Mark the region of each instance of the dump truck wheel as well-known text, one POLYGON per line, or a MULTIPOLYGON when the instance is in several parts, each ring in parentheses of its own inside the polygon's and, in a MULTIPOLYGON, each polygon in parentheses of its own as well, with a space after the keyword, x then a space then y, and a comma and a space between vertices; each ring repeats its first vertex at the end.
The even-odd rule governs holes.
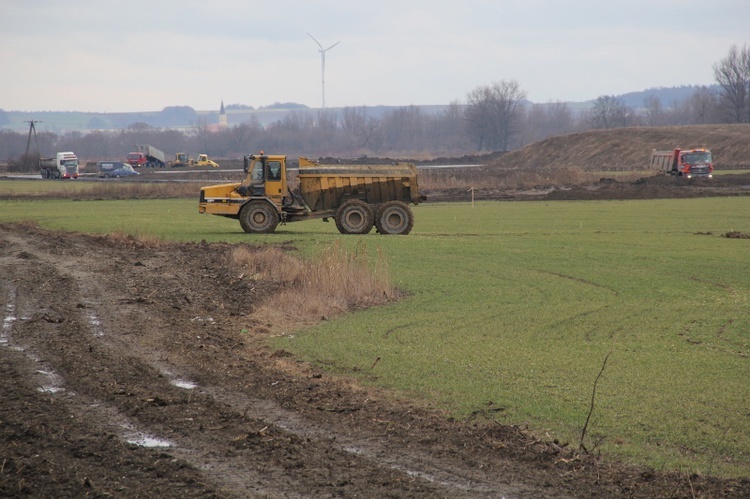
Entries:
POLYGON ((398 234, 405 235, 409 233, 413 227, 413 215, 408 205, 400 201, 390 201, 381 205, 377 212, 375 222, 377 230, 380 234, 398 234))
POLYGON ((336 212, 335 217, 335 222, 338 229, 342 234, 368 234, 374 225, 374 214, 371 206, 362 200, 353 199, 343 203, 336 212))
POLYGON ((246 233, 270 233, 274 231, 279 222, 279 217, 274 207, 264 201, 253 201, 246 204, 241 210, 239 214, 240 225, 246 233))

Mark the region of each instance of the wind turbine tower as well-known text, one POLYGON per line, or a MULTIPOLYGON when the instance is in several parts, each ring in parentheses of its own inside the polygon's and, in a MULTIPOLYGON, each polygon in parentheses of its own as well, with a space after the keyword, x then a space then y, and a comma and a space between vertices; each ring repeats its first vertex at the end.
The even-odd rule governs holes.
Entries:
POLYGON ((328 48, 324 49, 322 45, 308 32, 307 34, 312 38, 319 47, 319 52, 321 55, 321 63, 322 101, 322 108, 325 108, 325 56, 326 52, 334 47, 340 43, 340 41, 335 43, 328 48))

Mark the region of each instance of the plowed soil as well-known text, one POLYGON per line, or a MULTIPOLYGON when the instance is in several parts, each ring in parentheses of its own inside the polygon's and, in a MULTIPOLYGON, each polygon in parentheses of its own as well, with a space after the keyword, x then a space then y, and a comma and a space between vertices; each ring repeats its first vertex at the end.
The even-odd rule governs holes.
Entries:
POLYGON ((122 236, 102 236, 46 231, 30 225, 0 225, 0 303, 3 311, 0 354, 0 497, 19 497, 650 497, 750 497, 750 481, 730 481, 630 467, 558 443, 538 440, 522 428, 496 425, 491 418, 492 408, 470 421, 455 421, 434 410, 333 377, 299 361, 284 351, 270 351, 263 346, 269 325, 256 322, 251 311, 263 300, 272 300, 277 285, 240 275, 228 264, 229 245, 144 242, 122 236))

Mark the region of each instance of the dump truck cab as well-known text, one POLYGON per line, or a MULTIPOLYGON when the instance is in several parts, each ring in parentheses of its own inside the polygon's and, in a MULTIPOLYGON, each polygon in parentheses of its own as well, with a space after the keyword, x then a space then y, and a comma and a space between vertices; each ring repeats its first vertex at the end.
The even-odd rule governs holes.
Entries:
POLYGON ((246 195, 265 198, 281 211, 283 199, 288 189, 286 171, 286 155, 266 155, 262 153, 258 155, 246 155, 243 161, 246 178, 239 188, 240 193, 246 195))
MULTIPOLYGON (((246 175, 242 183, 224 184, 202 187, 199 202, 199 212, 238 219, 244 231, 252 233, 266 233, 274 231, 279 222, 289 221, 287 214, 282 208, 285 195, 288 191, 286 173, 286 155, 266 155, 261 152, 258 156, 254 154, 243 156, 243 168, 246 175)), ((307 211, 304 207, 299 206, 300 213, 307 211)))

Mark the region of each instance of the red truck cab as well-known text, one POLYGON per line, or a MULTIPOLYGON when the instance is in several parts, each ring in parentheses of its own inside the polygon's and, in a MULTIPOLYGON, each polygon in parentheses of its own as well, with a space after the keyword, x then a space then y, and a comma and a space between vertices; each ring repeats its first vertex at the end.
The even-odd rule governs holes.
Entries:
POLYGON ((148 161, 144 153, 138 152, 132 152, 127 155, 127 162, 134 168, 138 168, 143 166, 148 161))

